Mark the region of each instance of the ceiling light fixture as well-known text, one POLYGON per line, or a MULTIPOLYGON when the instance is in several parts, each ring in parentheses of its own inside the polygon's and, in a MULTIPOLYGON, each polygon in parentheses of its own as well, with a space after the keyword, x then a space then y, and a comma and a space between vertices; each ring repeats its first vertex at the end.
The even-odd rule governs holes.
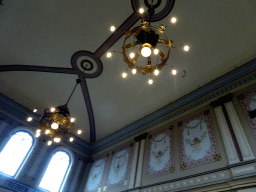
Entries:
MULTIPOLYGON (((40 130, 39 128, 36 132, 36 137, 38 137, 43 133, 49 137, 49 139, 46 145, 50 145, 54 142, 59 143, 64 136, 68 134, 71 130, 74 124, 75 118, 71 117, 70 116, 69 110, 67 106, 77 86, 77 85, 81 83, 81 79, 76 79, 76 84, 73 90, 66 103, 66 104, 57 107, 53 107, 49 109, 45 109, 43 114, 40 118, 39 123, 40 130)), ((75 139, 70 139, 70 143, 71 142, 75 139)), ((81 129, 78 134, 82 133, 81 129)))
MULTIPOLYGON (((171 49, 173 46, 173 41, 168 38, 164 31, 165 28, 162 24, 158 27, 151 26, 150 23, 151 17, 155 12, 153 8, 148 8, 148 13, 150 17, 148 25, 143 18, 143 10, 142 8, 138 10, 141 15, 141 25, 129 30, 125 32, 125 37, 122 49, 122 52, 125 63, 127 63, 129 68, 131 68, 133 74, 140 73, 144 75, 149 74, 153 74, 157 76, 165 65, 166 65, 169 58, 171 49), (130 49, 134 51, 137 47, 137 51, 133 52, 130 52, 130 49), (145 64, 138 65, 138 63, 143 63, 143 59, 145 64)), ((171 20, 172 23, 175 23, 177 20, 174 16, 171 20)), ((187 51, 189 50, 189 46, 185 46, 183 50, 187 51)), ((148 84, 153 84, 153 80, 152 79, 148 80, 148 84)), ((125 72, 122 75, 124 79, 128 76, 125 72)))

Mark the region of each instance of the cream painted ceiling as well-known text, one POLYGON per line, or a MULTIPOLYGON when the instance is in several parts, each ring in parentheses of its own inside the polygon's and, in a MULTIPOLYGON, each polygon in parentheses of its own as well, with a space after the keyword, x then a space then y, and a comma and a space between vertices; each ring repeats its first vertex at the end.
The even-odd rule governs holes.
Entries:
MULTIPOLYGON (((154 85, 148 85, 147 81, 149 77, 138 74, 134 77, 130 72, 127 79, 122 79, 121 74, 127 68, 120 53, 114 53, 111 60, 102 55, 103 73, 97 78, 87 79, 87 83, 95 119, 96 135, 97 141, 119 130, 183 96, 256 57, 256 4, 254 0, 176 0, 173 10, 166 18, 151 25, 158 26, 162 24, 167 25, 166 32, 169 38, 174 41, 174 46, 188 44, 191 48, 189 52, 185 52, 181 49, 172 49, 168 65, 164 67, 159 76, 154 78, 154 85), (179 20, 175 25, 171 24, 170 20, 174 15, 179 20), (171 66, 179 71, 176 76, 171 76, 171 66), (182 78, 184 69, 187 75, 182 78)), ((109 29, 111 25, 120 26, 133 12, 130 0, 95 0, 91 1, 81 0, 32 0, 22 1, 4 0, 0 10, 0 65, 16 64, 61 67, 71 67, 70 61, 71 57, 76 51, 83 50, 94 52, 111 34, 109 29)), ((37 108, 40 115, 46 107, 58 106, 66 102, 74 86, 77 75, 50 73, 17 71, 19 72, 0 72, 0 92, 31 110, 37 108)), ((76 117, 76 123, 73 133, 78 129, 82 129, 83 133, 80 138, 89 142, 89 122, 86 108, 81 89, 78 86, 68 106, 72 116, 76 117)), ((121 52, 124 36, 108 50, 121 52)), ((139 2, 145 7, 142 0, 139 2)))

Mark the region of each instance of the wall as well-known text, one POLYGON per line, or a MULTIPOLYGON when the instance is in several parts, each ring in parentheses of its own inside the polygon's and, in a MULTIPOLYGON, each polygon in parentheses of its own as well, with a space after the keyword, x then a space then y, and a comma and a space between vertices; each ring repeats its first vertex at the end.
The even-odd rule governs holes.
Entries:
MULTIPOLYGON (((164 191, 228 191, 233 192, 245 190, 255 185, 256 177, 256 159, 255 161, 256 149, 255 143, 256 135, 256 127, 253 123, 246 110, 242 100, 256 92, 255 80, 243 84, 244 79, 255 76, 255 71, 235 81, 230 84, 215 90, 209 94, 167 115, 174 117, 166 120, 165 115, 157 120, 158 123, 150 122, 154 126, 146 125, 139 129, 146 130, 146 134, 135 136, 133 141, 129 140, 134 146, 132 160, 126 165, 132 169, 127 174, 130 178, 127 184, 123 184, 122 188, 108 188, 109 172, 113 161, 111 157, 107 156, 106 161, 109 166, 105 166, 102 175, 102 182, 93 190, 84 189, 88 192, 99 191, 139 191, 143 192, 164 191), (197 132, 200 137, 198 142, 193 140, 187 141, 191 145, 195 144, 196 148, 200 148, 200 142, 206 145, 210 145, 212 150, 206 154, 204 158, 199 158, 195 162, 186 160, 184 139, 190 140, 184 137, 184 126, 199 117, 200 118, 205 117, 208 122, 204 124, 203 130, 208 130, 208 138, 208 143, 201 140, 207 138, 206 136, 197 132), (160 135, 169 134, 168 147, 164 145, 160 148, 154 147, 154 140, 160 135), (155 163, 150 163, 153 153, 157 156, 162 157, 162 164, 166 164, 158 171, 151 170, 155 163), (221 90, 226 89, 220 96, 207 100, 207 98, 221 90), (234 84, 241 84, 233 89, 226 88, 234 84), (169 159, 167 161, 165 155, 167 150, 169 159), (202 102, 200 106, 194 104, 202 102), (155 152, 152 148, 158 149, 155 152)), ((117 147, 121 148, 127 140, 123 139, 123 141, 118 144, 114 141, 107 144, 109 148, 102 147, 102 150, 98 150, 92 157, 96 161, 107 154, 111 154, 117 147)), ((89 167, 84 180, 84 186, 91 176, 89 167)), ((256 108, 256 98, 255 100, 255 110, 256 108)), ((122 140, 121 136, 118 140, 122 140)), ((201 146, 202 150, 205 147, 201 146)), ((200 125, 198 129, 200 132, 200 125)), ((89 165, 92 167, 93 163, 89 165)), ((191 154, 191 151, 187 153, 191 154)))
MULTIPOLYGON (((61 148, 66 150, 70 152, 73 158, 73 163, 70 172, 63 190, 68 192, 73 191, 78 191, 82 180, 84 175, 84 171, 86 168, 89 157, 87 153, 82 153, 87 150, 80 150, 81 146, 75 143, 69 145, 65 142, 60 145, 54 145, 50 146, 46 145, 46 138, 36 138, 34 147, 22 168, 17 177, 15 178, 0 174, 0 191, 17 191, 21 192, 30 191, 41 191, 37 189, 37 188, 49 161, 54 151, 61 148)), ((29 123, 25 121, 26 117, 24 114, 16 110, 5 103, 0 102, 0 149, 2 149, 15 130, 26 130, 34 134, 37 128, 35 123, 29 123)))

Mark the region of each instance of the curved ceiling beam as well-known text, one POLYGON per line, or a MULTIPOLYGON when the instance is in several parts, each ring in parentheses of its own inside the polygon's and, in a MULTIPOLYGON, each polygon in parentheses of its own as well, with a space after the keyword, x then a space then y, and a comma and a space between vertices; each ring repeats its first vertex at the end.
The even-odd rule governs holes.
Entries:
POLYGON ((72 68, 68 68, 54 67, 36 66, 32 65, 0 65, 0 72, 15 71, 29 71, 44 72, 57 73, 74 74, 78 74, 81 72, 72 68))
POLYGON ((90 143, 92 143, 96 141, 96 137, 95 122, 92 106, 87 85, 86 80, 83 75, 79 75, 79 79, 81 80, 81 87, 83 94, 85 102, 87 109, 88 116, 89 120, 90 128, 90 143))
POLYGON ((133 12, 116 30, 101 46, 94 52, 94 55, 99 58, 111 47, 124 35, 126 31, 132 27, 141 17, 142 16, 137 13, 139 12, 133 12))

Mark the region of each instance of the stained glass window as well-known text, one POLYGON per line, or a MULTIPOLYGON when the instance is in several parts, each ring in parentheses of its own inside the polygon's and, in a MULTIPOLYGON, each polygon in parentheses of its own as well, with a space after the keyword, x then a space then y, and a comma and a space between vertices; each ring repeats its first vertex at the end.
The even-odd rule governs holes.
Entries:
POLYGON ((64 184, 65 179, 68 173, 68 172, 70 165, 70 156, 64 151, 57 151, 52 157, 45 172, 40 184, 39 183, 39 187, 50 191, 53 192, 57 192, 61 189, 64 184))
POLYGON ((33 143, 33 139, 31 135, 28 133, 24 131, 19 131, 12 135, 12 136, 7 143, 3 149, 0 154, 0 172, 7 174, 11 176, 15 176, 15 175, 25 159, 27 155, 30 151, 32 148, 33 143))

